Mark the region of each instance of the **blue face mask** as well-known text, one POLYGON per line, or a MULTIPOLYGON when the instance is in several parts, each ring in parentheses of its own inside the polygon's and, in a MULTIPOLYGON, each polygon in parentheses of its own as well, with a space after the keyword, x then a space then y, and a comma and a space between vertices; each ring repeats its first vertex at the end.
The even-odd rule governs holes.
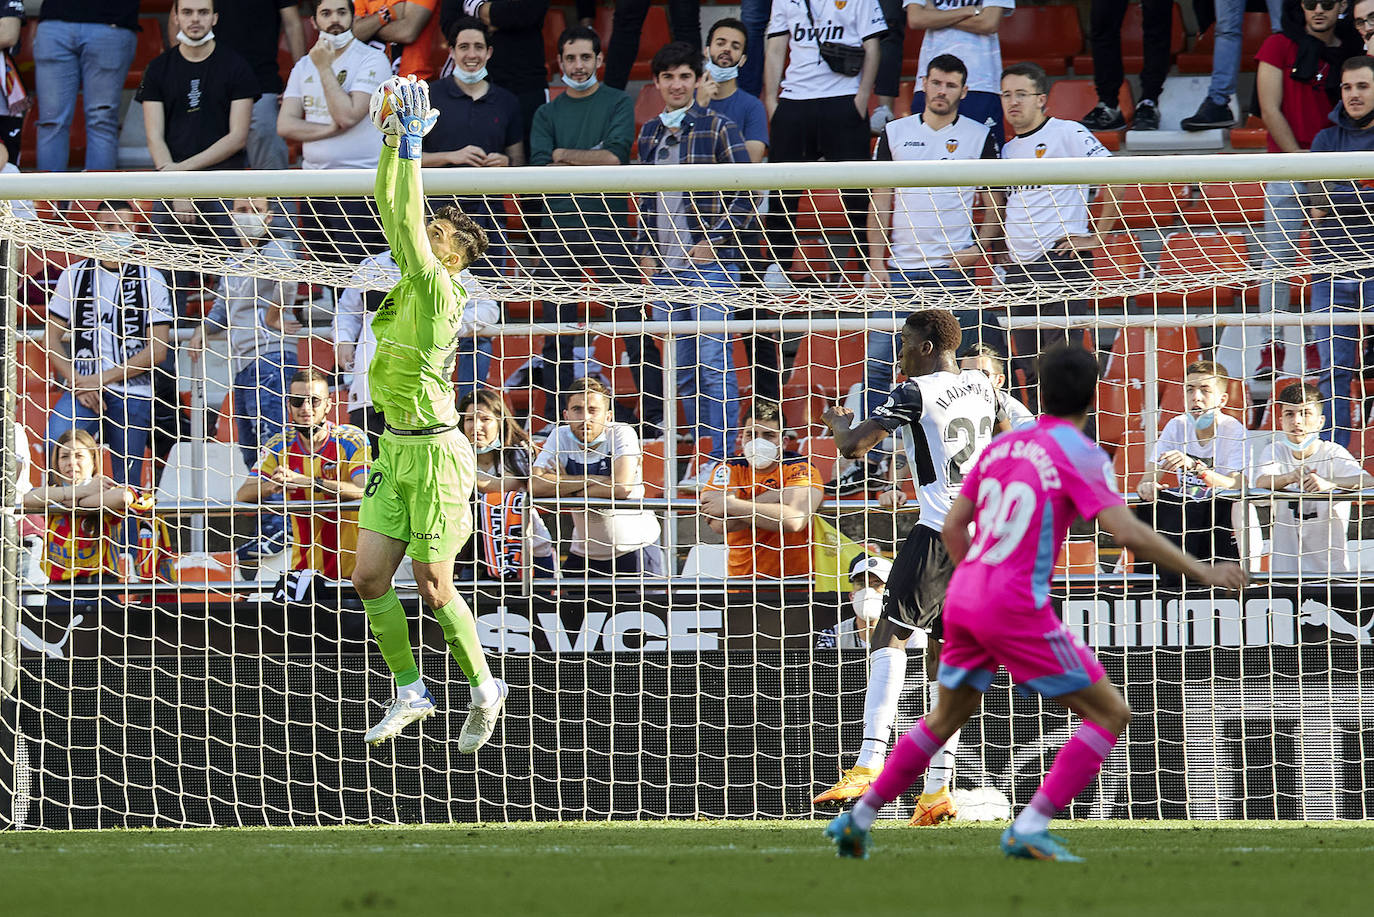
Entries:
POLYGON ((1196 431, 1204 431, 1209 429, 1214 425, 1218 409, 1213 408, 1208 410, 1200 416, 1195 416, 1191 414, 1186 415, 1196 431))
POLYGON ((1314 445, 1319 440, 1319 433, 1312 433, 1307 435, 1299 443, 1294 443, 1288 436, 1284 436, 1283 441, 1291 453, 1304 453, 1314 445))
POLYGON ((479 71, 471 73, 465 71, 460 68, 455 68, 453 74, 456 79, 461 83, 468 85, 474 85, 486 79, 488 75, 487 67, 483 66, 479 71))
POLYGON ((595 86, 598 81, 594 72, 586 81, 578 82, 570 79, 566 74, 560 77, 567 88, 577 91, 585 91, 595 86))
POLYGON ((690 105, 671 111, 665 111, 660 115, 660 119, 664 126, 671 129, 676 129, 680 127, 690 107, 690 105))
POLYGON ((705 63, 705 69, 714 81, 718 83, 734 80, 738 77, 739 71, 739 66, 727 67, 720 67, 708 60, 705 63))
POLYGON ((498 438, 489 443, 485 446, 474 446, 476 454, 487 454, 499 450, 502 445, 501 440, 498 438))

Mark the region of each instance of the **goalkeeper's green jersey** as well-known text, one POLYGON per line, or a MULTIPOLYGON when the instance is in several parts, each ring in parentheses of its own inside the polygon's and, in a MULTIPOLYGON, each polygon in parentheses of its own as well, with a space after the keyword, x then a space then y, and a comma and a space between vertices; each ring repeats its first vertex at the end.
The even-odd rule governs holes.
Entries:
POLYGON ((452 378, 455 366, 459 325, 468 297, 466 289, 434 258, 426 232, 419 162, 398 157, 396 149, 384 144, 377 172, 375 196, 383 227, 401 278, 381 304, 371 326, 378 344, 367 374, 373 402, 391 428, 413 430, 458 423, 452 378))

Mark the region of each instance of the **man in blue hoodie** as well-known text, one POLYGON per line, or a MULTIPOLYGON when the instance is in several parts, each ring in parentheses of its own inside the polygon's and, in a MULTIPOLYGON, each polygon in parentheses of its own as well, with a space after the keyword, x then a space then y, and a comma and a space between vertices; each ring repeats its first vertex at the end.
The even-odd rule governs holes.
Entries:
MULTIPOLYGON (((1336 264, 1366 257, 1374 244, 1374 187, 1358 180, 1310 182, 1307 204, 1313 227, 1312 259, 1319 269, 1313 275, 1312 304, 1313 311, 1361 311, 1374 304, 1374 270, 1335 271, 1336 264), (1322 264, 1329 264, 1334 269, 1323 273, 1322 264)), ((1351 440, 1351 385, 1361 362, 1362 325, 1335 325, 1312 328, 1321 359, 1318 386, 1324 398, 1327 436, 1344 447, 1351 440)), ((1374 151, 1374 57, 1364 55, 1347 58, 1341 70, 1341 103, 1330 116, 1335 125, 1316 134, 1311 151, 1374 151)))

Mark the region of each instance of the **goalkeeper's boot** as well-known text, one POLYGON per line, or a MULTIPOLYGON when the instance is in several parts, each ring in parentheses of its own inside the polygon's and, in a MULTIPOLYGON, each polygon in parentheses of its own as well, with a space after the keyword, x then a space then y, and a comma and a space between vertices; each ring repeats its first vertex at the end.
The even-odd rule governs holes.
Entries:
POLYGON ((1009 857, 1066 862, 1084 862, 1083 858, 1074 855, 1068 851, 1062 838, 1045 831, 1018 835, 1010 825, 1001 836, 1000 846, 1005 855, 1009 857))
POLYGON ((422 695, 402 693, 391 701, 383 718, 366 733, 365 742, 369 744, 378 744, 396 736, 409 724, 426 718, 434 713, 437 708, 430 693, 427 688, 422 695))
POLYGON ((880 772, 880 768, 861 767, 856 765, 843 773, 835 785, 813 798, 812 805, 819 805, 844 801, 862 796, 880 772))
POLYGON ((845 812, 831 821, 825 830, 825 835, 836 843, 836 855, 841 858, 851 858, 868 859, 871 847, 869 831, 861 831, 853 824, 851 812, 845 812))
POLYGON ((910 826, 935 826, 947 821, 951 821, 957 818, 957 808, 947 787, 942 787, 939 791, 932 793, 922 793, 918 798, 913 816, 909 823, 910 826))
POLYGON ((476 704, 470 705, 467 716, 462 727, 458 742, 458 752, 466 754, 474 753, 490 739, 493 733, 509 691, 508 687, 503 681, 497 680, 501 695, 493 704, 484 707, 476 704))

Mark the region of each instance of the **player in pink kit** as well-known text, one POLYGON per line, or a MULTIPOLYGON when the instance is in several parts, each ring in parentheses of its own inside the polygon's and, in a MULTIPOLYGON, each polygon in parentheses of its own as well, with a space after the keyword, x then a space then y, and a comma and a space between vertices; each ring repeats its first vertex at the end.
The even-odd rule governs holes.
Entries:
POLYGON ((944 742, 974 714, 1000 666, 1005 666, 1021 691, 1034 691, 1063 705, 1084 720, 1060 753, 1030 804, 1001 836, 1001 848, 1008 856, 1079 862, 1048 829, 1051 818, 1093 781, 1130 719, 1130 709, 1092 652, 1060 622, 1049 603, 1050 578, 1070 524, 1079 516, 1095 520, 1138 558, 1160 564, 1202 584, 1239 590, 1248 579, 1236 563, 1206 564, 1181 551, 1132 514, 1117 491, 1111 460, 1082 433, 1099 379, 1096 358, 1084 349, 1059 345, 1040 356, 1039 382, 1043 415, 1034 427, 996 437, 974 466, 945 520, 942 536, 956 564, 944 610, 944 642, 939 673, 941 691, 936 707, 901 738, 878 777, 853 809, 832 821, 826 831, 842 856, 867 858, 870 829, 881 806, 895 799, 920 777, 944 742))

